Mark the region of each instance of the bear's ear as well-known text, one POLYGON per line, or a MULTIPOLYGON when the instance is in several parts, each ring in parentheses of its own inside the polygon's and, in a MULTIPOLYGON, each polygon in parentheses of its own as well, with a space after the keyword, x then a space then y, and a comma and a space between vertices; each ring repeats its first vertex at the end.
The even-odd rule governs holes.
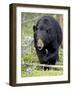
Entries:
POLYGON ((33 31, 35 32, 37 29, 35 25, 33 25, 33 31))

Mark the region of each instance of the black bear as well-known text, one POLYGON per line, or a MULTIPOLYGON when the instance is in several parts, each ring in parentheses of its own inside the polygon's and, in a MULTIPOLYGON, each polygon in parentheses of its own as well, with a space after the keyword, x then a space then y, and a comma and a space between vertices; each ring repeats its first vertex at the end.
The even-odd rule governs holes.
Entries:
MULTIPOLYGON (((52 64, 50 65, 55 65, 57 60, 58 60, 58 50, 60 45, 62 41, 62 32, 61 28, 59 24, 53 17, 49 16, 44 16, 42 17, 38 20, 36 25, 33 26, 34 34, 34 46, 35 46, 38 57, 41 64, 45 64, 49 65, 52 64)), ((44 70, 48 69, 46 68, 48 67, 44 67, 44 70)), ((48 68, 49 70, 49 67, 48 68)))

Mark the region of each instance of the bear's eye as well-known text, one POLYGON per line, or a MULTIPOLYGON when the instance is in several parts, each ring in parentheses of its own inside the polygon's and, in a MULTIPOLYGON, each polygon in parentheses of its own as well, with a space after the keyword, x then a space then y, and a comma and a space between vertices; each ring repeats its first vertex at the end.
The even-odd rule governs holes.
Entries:
POLYGON ((51 31, 51 28, 50 28, 45 31, 48 33, 52 32, 51 31))

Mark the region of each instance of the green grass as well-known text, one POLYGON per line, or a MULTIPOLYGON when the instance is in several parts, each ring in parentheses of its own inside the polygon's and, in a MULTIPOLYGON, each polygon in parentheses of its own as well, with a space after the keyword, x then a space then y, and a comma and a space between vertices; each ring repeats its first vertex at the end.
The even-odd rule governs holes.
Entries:
POLYGON ((29 74, 25 72, 22 72, 22 77, 26 77, 39 76, 59 76, 63 75, 63 70, 58 70, 60 71, 56 70, 50 69, 52 70, 47 71, 49 70, 45 71, 41 70, 43 71, 40 70, 35 70, 31 73, 29 74))
MULTIPOLYGON (((49 70, 43 71, 43 69, 42 68, 38 66, 36 67, 32 66, 22 66, 21 76, 23 77, 27 77, 38 76, 58 76, 63 75, 63 69, 57 68, 52 68, 49 70), (28 67, 31 67, 29 68, 33 69, 31 73, 29 75, 26 70, 27 70, 28 67)), ((25 63, 39 63, 38 59, 34 50, 32 50, 34 51, 22 57, 22 59, 23 59, 25 63)), ((60 48, 59 51, 59 60, 57 61, 57 65, 63 65, 63 49, 60 48)))

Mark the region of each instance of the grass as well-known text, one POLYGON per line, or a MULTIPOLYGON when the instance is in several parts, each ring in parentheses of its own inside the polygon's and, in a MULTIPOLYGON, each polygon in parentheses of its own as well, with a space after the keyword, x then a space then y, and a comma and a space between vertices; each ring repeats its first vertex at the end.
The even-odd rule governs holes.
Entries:
POLYGON ((35 70, 31 73, 29 74, 25 72, 22 72, 22 77, 26 77, 39 76, 59 76, 63 75, 63 70, 58 70, 50 69, 52 70, 47 71, 49 70, 45 71, 41 70, 43 71, 40 70, 35 70))
MULTIPOLYGON (((49 70, 43 71, 43 69, 41 67, 37 66, 38 67, 32 66, 22 66, 21 78, 22 77, 26 77, 39 76, 59 76, 63 75, 63 69, 57 68, 52 68, 49 70), (33 70, 29 73, 27 72, 27 68, 29 67, 33 70)), ((38 60, 38 59, 35 52, 33 51, 31 54, 30 52, 28 56, 28 54, 22 57, 23 60, 27 63, 39 63, 38 60)), ((59 60, 57 61, 57 65, 63 65, 63 51, 60 47, 59 52, 59 60)))

